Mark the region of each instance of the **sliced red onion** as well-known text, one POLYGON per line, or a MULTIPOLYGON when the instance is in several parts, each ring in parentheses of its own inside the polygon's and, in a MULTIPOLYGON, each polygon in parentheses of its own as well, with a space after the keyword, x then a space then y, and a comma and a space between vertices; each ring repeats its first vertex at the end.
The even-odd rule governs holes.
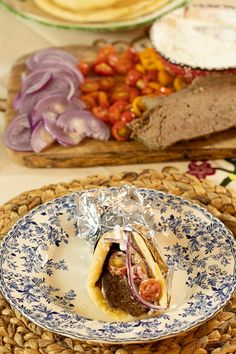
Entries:
POLYGON ((31 145, 34 152, 38 153, 40 152, 52 144, 55 140, 47 131, 45 128, 44 124, 45 123, 41 120, 36 126, 33 131, 31 137, 31 145))
MULTIPOLYGON (((57 124, 58 120, 57 120, 51 116, 44 114, 43 116, 45 127, 49 134, 55 138, 59 143, 65 146, 72 145, 76 145, 80 143, 84 138, 86 136, 85 134, 85 130, 89 129, 88 128, 85 123, 81 127, 80 131, 69 130, 69 129, 66 130, 57 124)), ((64 113, 68 115, 69 112, 64 113)))
POLYGON ((76 104, 79 110, 87 110, 87 108, 84 102, 77 97, 75 96, 73 96, 71 100, 76 104))
POLYGON ((43 72, 34 73, 30 74, 25 80, 22 88, 22 92, 24 95, 31 94, 37 92, 42 89, 46 87, 50 80, 51 80, 52 76, 51 72, 47 71, 46 72, 42 71, 43 72))
MULTIPOLYGON (((40 101, 45 98, 46 99, 49 97, 56 95, 64 96, 64 99, 70 98, 74 94, 76 89, 73 82, 69 78, 65 77, 66 78, 61 77, 60 79, 52 79, 47 85, 47 87, 34 93, 27 95, 23 94, 21 98, 20 113, 25 113, 33 115, 35 109, 35 105, 40 101)), ((77 100, 72 99, 67 101, 72 101, 72 108, 75 107, 81 108, 81 103, 77 100)), ((37 121, 38 121, 42 118, 40 117, 37 121)))
POLYGON ((75 93, 76 89, 74 84, 71 79, 66 78, 66 80, 68 83, 70 90, 69 88, 69 93, 67 95, 67 99, 70 100, 71 100, 75 93))
POLYGON ((44 91, 40 91, 38 92, 33 94, 25 95, 21 97, 21 104, 19 110, 20 113, 23 114, 28 114, 30 117, 36 104, 39 101, 45 96, 45 92, 44 91))
POLYGON ((50 58, 60 58, 60 59, 68 61, 75 65, 76 65, 77 61, 76 57, 69 53, 65 51, 58 49, 54 49, 48 48, 39 51, 30 56, 27 60, 27 65, 30 70, 34 70, 38 65, 46 59, 50 58))
POLYGON ((110 136, 110 130, 108 126, 103 122, 97 119, 88 111, 82 111, 77 110, 73 111, 66 112, 58 117, 57 124, 59 126, 66 131, 76 132, 79 134, 83 133, 86 137, 90 137, 101 140, 108 140, 110 136))
POLYGON ((49 71, 53 74, 55 72, 60 72, 62 76, 64 73, 71 76, 72 81, 73 80, 78 84, 83 82, 84 81, 84 77, 83 76, 78 69, 74 66, 73 66, 66 62, 60 63, 58 62, 53 64, 51 63, 44 63, 34 70, 34 72, 40 71, 42 70, 49 71))
POLYGON ((80 83, 84 82, 84 77, 80 70, 74 65, 69 62, 64 60, 52 59, 48 58, 48 59, 41 63, 41 65, 36 69, 39 69, 43 67, 56 67, 63 68, 64 66, 64 70, 70 70, 78 79, 80 83))
MULTIPOLYGON (((29 74, 23 82, 21 91, 23 95, 29 93, 33 93, 31 92, 25 92, 28 90, 37 82, 42 80, 46 80, 47 76, 51 76, 51 80, 48 80, 44 85, 50 81, 50 84, 47 85, 47 89, 53 90, 58 89, 65 90, 69 91, 71 86, 72 82, 76 90, 79 86, 79 83, 77 79, 74 75, 67 71, 63 71, 58 69, 59 68, 48 68, 50 69, 41 68, 40 70, 36 70, 29 74)), ((43 86, 43 84, 41 88, 45 88, 43 86)))
POLYGON ((32 121, 33 126, 34 125, 43 118, 43 114, 45 116, 56 117, 67 111, 72 111, 78 109, 76 102, 67 99, 67 97, 63 94, 54 93, 56 94, 47 93, 49 94, 47 96, 43 95, 43 97, 35 104, 34 109, 34 110, 31 117, 32 121))
POLYGON ((31 132, 29 120, 28 116, 25 113, 24 115, 20 115, 13 119, 7 127, 4 133, 4 134, 3 138, 6 145, 7 146, 12 149, 18 151, 32 151, 31 143, 30 142, 31 132))
POLYGON ((136 300, 140 302, 141 304, 150 309, 157 311, 161 311, 166 310, 166 308, 162 306, 155 305, 144 300, 140 295, 136 288, 132 273, 131 253, 131 234, 130 232, 126 232, 127 237, 126 250, 126 260, 127 274, 128 280, 132 294, 136 300))
POLYGON ((94 139, 106 141, 109 140, 111 133, 110 129, 107 124, 100 120, 96 118, 91 114, 90 117, 89 122, 90 130, 90 134, 88 137, 94 138, 94 139))

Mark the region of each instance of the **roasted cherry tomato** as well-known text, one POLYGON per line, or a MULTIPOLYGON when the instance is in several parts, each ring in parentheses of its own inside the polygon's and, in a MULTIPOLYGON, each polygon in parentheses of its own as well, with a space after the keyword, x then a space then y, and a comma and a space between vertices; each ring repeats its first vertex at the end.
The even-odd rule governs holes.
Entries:
POLYGON ((88 94, 88 95, 81 96, 80 98, 85 104, 87 108, 91 110, 91 109, 97 105, 96 101, 94 97, 92 95, 88 94))
POLYGON ((139 61, 139 57, 136 51, 133 47, 129 47, 128 49, 124 51, 121 55, 121 58, 127 59, 132 61, 134 64, 138 62, 139 61))
POLYGON ((117 55, 113 54, 109 54, 107 58, 107 62, 110 66, 115 67, 119 59, 117 55))
POLYGON ((109 103, 108 98, 106 93, 102 91, 99 91, 98 94, 98 98, 99 106, 103 108, 107 108, 109 107, 109 103))
POLYGON ((141 79, 142 75, 140 72, 135 69, 131 69, 128 73, 126 77, 125 83, 128 85, 133 86, 135 86, 138 80, 141 79))
POLYGON ((132 103, 135 98, 139 96, 140 96, 140 92, 139 89, 138 89, 135 87, 131 87, 130 90, 130 102, 132 103))
POLYGON ((124 252, 120 251, 115 251, 111 256, 109 259, 108 264, 108 270, 110 273, 110 274, 114 276, 115 275, 121 276, 125 275, 127 271, 126 266, 126 256, 124 252))
POLYGON ((138 284, 139 284, 144 280, 148 279, 148 271, 146 266, 144 262, 142 262, 142 263, 134 265, 132 268, 133 277, 135 282, 138 284))
POLYGON ((119 59, 114 67, 116 72, 119 74, 124 75, 131 69, 134 65, 132 61, 132 60, 127 59, 123 58, 119 58, 119 59))
POLYGON ((95 61, 95 65, 99 63, 106 62, 109 55, 115 55, 116 53, 116 49, 111 45, 107 45, 105 46, 100 48, 96 59, 95 61))
POLYGON ((114 74, 114 71, 112 67, 108 64, 104 62, 103 62, 96 64, 94 68, 95 73, 96 73, 103 76, 109 76, 114 74))
POLYGON ((123 84, 119 84, 115 86, 112 93, 112 97, 111 95, 113 101, 124 100, 129 101, 130 99, 130 87, 127 85, 123 84))
POLYGON ((109 109, 109 119, 112 124, 113 124, 121 119, 121 114, 125 109, 127 106, 127 102, 122 100, 115 102, 109 109))
POLYGON ((99 84, 94 80, 92 80, 86 79, 80 86, 81 91, 85 93, 90 93, 98 90, 99 88, 99 84))
POLYGON ((146 279, 141 282, 139 288, 139 293, 144 300, 150 302, 155 302, 159 300, 161 293, 161 289, 160 282, 152 278, 148 278, 150 279, 146 279))
POLYGON ((156 81, 158 76, 158 71, 156 70, 147 70, 146 74, 145 75, 147 79, 147 80, 153 82, 151 81, 156 81))
POLYGON ((96 118, 97 118, 103 121, 108 122, 109 122, 108 109, 106 108, 98 107, 94 107, 92 110, 92 112, 96 118))
POLYGON ((115 84, 115 79, 112 77, 101 77, 103 78, 99 78, 98 83, 99 81, 99 85, 101 89, 106 91, 107 90, 111 89, 115 84))
POLYGON ((120 119, 121 121, 126 123, 130 122, 135 118, 135 114, 133 112, 129 111, 125 111, 121 113, 120 119))
POLYGON ((114 92, 112 95, 113 102, 114 101, 124 100, 129 101, 130 99, 130 93, 126 91, 116 91, 118 92, 114 92))
POLYGON ((126 123, 121 121, 117 121, 112 127, 112 134, 114 138, 118 141, 125 141, 129 139, 131 132, 131 131, 126 125, 126 123))
POLYGON ((79 65, 78 63, 78 68, 83 75, 86 76, 88 75, 90 71, 90 67, 88 63, 87 64, 84 60, 80 60, 79 65))
POLYGON ((146 95, 151 95, 156 91, 150 87, 144 87, 141 92, 143 93, 141 94, 145 96, 146 95))

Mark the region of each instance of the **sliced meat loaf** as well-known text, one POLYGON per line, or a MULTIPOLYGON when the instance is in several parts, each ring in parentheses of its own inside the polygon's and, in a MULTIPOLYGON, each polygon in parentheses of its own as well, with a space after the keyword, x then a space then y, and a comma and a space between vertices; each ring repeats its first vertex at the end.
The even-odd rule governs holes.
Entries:
MULTIPOLYGON (((152 149, 163 149, 181 141, 191 140, 200 137, 207 136, 214 133, 223 131, 236 126, 236 75, 230 74, 223 74, 219 75, 209 75, 197 78, 187 87, 169 96, 161 97, 157 97, 155 101, 155 107, 150 109, 144 113, 142 117, 128 124, 132 130, 132 137, 140 141, 152 149)), ((151 108, 154 102, 152 100, 151 108)))

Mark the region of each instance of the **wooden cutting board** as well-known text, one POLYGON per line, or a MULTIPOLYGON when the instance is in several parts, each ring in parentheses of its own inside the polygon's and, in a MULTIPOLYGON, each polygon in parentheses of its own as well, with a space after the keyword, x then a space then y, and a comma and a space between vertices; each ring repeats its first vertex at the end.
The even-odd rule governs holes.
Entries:
MULTIPOLYGON (((108 165, 116 165, 137 164, 150 163, 179 160, 195 160, 225 158, 236 157, 236 129, 227 132, 218 134, 211 138, 198 140, 192 142, 179 144, 167 149, 163 151, 154 151, 150 150, 142 144, 136 141, 121 142, 113 141, 103 142, 90 139, 86 139, 76 147, 64 147, 58 144, 55 144, 46 150, 37 154, 33 152, 16 152, 6 148, 7 152, 13 159, 19 163, 29 167, 41 168, 62 167, 82 167, 108 165)), ((7 103, 6 118, 6 126, 17 115, 13 109, 12 104, 17 92, 21 86, 21 74, 27 70, 25 63, 26 56, 17 60, 11 71, 7 103)), ((78 58, 94 58, 97 52, 97 48, 82 46, 71 46, 62 48, 78 56, 78 58)))

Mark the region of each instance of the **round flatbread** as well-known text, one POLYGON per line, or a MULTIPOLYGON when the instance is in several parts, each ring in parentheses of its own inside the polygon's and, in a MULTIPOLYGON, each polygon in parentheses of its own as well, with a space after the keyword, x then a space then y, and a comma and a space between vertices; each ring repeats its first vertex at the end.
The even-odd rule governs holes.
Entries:
POLYGON ((80 11, 78 10, 86 11, 98 8, 102 8, 112 6, 120 2, 118 1, 120 0, 53 0, 53 2, 56 5, 65 9, 68 9, 74 11, 80 11))
POLYGON ((105 22, 111 22, 134 19, 141 16, 151 13, 156 10, 165 5, 170 0, 147 0, 133 1, 127 5, 125 2, 116 3, 118 4, 113 6, 103 8, 99 8, 92 11, 73 10, 66 9, 55 4, 54 0, 33 0, 40 9, 53 16, 65 20, 76 22, 81 22, 83 23, 88 22, 92 23, 105 22))
MULTIPOLYGON (((87 289, 90 297, 97 307, 115 320, 118 321, 128 321, 136 319, 136 318, 125 312, 123 310, 113 309, 109 307, 104 297, 101 288, 97 284, 102 272, 104 263, 112 244, 111 242, 104 241, 105 236, 107 238, 114 236, 112 232, 108 232, 100 238, 95 250, 92 260, 87 280, 87 289)), ((158 265, 154 260, 152 255, 145 242, 139 234, 133 232, 133 236, 134 235, 139 248, 153 274, 154 278, 160 282, 162 291, 160 301, 159 301, 161 306, 166 307, 168 301, 167 296, 167 292, 166 283, 162 273, 158 265)))

